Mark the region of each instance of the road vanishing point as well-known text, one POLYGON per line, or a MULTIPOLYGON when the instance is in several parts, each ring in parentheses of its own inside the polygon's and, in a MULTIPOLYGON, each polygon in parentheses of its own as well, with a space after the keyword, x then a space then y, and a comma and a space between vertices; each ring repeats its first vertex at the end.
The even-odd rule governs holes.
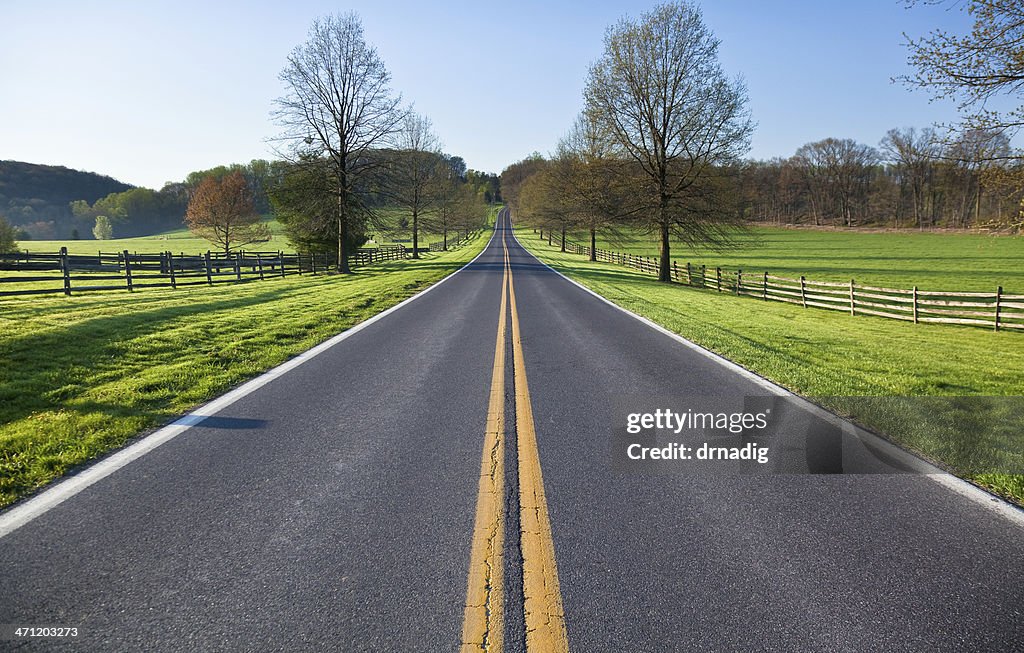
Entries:
MULTIPOLYGON (((505 209, 482 255, 443 282, 0 514, 0 624, 78 628, 77 638, 0 640, 0 650, 183 651, 528 651, 532 653, 654 651, 1019 651, 1024 649, 1024 521, 1014 509, 677 337, 617 308, 543 265, 516 241, 505 209), (743 409, 785 412, 803 436, 771 440, 771 462, 634 460, 624 453, 625 414, 658 408, 734 413, 743 409)), ((715 441, 736 444, 751 440, 743 433, 715 441)))

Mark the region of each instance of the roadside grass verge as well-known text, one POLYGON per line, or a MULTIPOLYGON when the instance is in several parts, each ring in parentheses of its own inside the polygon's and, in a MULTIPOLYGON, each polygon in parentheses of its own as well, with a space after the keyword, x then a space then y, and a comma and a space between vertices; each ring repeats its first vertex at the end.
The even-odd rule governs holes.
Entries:
MULTIPOLYGON (((1001 284, 1008 293, 1024 293, 1024 236, 1002 236, 966 233, 946 233, 911 231, 887 232, 839 231, 755 226, 738 238, 739 247, 722 252, 694 251, 677 242, 672 243, 672 258, 680 262, 754 273, 764 273, 797 278, 803 275, 812 280, 847 282, 852 278, 861 284, 911 289, 915 284, 925 291, 993 291, 1001 284)), ((636 230, 625 230, 617 240, 598 233, 597 248, 653 257, 659 255, 659 246, 653 236, 636 230)), ((583 245, 589 245, 589 234, 577 233, 567 237, 583 245)))
POLYGON ((517 230, 518 239, 545 263, 614 302, 801 395, 854 420, 955 473, 1020 504, 1024 504, 1024 475, 992 470, 1024 470, 1024 419, 1017 396, 1024 387, 1024 334, 989 331, 968 327, 903 323, 879 318, 833 313, 672 284, 660 284, 652 277, 614 264, 592 263, 582 256, 560 252, 526 228, 517 230), (990 434, 982 440, 975 436, 983 432, 990 434))
POLYGON ((164 423, 401 301, 457 270, 482 250, 488 235, 485 231, 467 246, 451 252, 426 254, 420 261, 403 260, 362 267, 352 276, 291 277, 235 286, 226 294, 222 288, 198 287, 172 290, 0 301, 0 506, 7 505, 59 477, 70 468, 124 445, 130 438, 164 423))

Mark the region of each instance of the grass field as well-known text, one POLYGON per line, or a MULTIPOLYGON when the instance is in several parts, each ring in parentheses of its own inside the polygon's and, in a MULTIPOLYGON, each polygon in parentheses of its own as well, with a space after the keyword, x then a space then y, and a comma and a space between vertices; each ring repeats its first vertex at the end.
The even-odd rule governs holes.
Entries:
MULTIPOLYGON (((681 262, 753 272, 768 272, 776 275, 827 281, 848 281, 852 278, 861 284, 910 289, 916 285, 923 290, 970 291, 993 291, 1001 284, 1008 293, 1024 293, 1024 236, 1002 236, 960 233, 903 232, 869 233, 863 232, 755 227, 737 240, 740 247, 723 252, 692 251, 680 243, 673 243, 672 258, 681 262)), ((617 239, 598 237, 598 248, 655 257, 660 251, 653 235, 630 231, 617 239)), ((589 236, 583 232, 569 237, 584 245, 589 244, 589 236)))
MULTIPOLYGON (((70 255, 88 255, 100 252, 111 253, 127 250, 133 253, 157 253, 167 251, 175 253, 195 254, 216 248, 211 242, 195 236, 186 228, 178 229, 155 235, 131 238, 117 238, 103 241, 93 240, 32 240, 18 241, 19 249, 41 253, 54 253, 66 246, 70 255)), ((397 209, 384 209, 379 212, 385 225, 384 229, 368 228, 368 233, 375 237, 364 246, 390 245, 399 242, 411 246, 411 230, 397 226, 404 213, 397 209)), ((270 218, 267 222, 273 236, 269 242, 250 245, 246 250, 295 252, 294 248, 288 241, 281 224, 270 218)), ((420 247, 427 247, 430 243, 442 241, 442 234, 421 230, 419 235, 420 247)), ((489 219, 493 222, 493 216, 501 207, 492 207, 489 219)), ((455 240, 455 231, 449 233, 449 241, 455 240)))
MULTIPOLYGON (((215 245, 208 240, 194 236, 187 228, 183 228, 154 235, 131 238, 117 238, 103 241, 93 240, 69 240, 53 241, 33 240, 19 241, 18 245, 20 249, 40 253, 53 253, 59 251, 62 246, 66 246, 70 255, 88 255, 100 252, 111 253, 127 250, 132 253, 156 253, 168 251, 175 253, 196 254, 210 250, 216 250, 215 245)), ((264 251, 276 251, 295 252, 294 248, 289 244, 284 234, 282 225, 274 220, 268 220, 272 236, 269 242, 252 245, 246 249, 264 251)))
POLYGON ((352 276, 290 277, 228 287, 178 289, 22 300, 0 300, 0 507, 53 480, 70 468, 123 445, 128 439, 171 419, 406 298, 461 267, 481 250, 487 237, 479 234, 471 244, 456 251, 426 254, 420 261, 405 260, 364 267, 352 276))
MULTIPOLYGON (((517 230, 520 240, 542 260, 605 297, 801 395, 810 397, 996 492, 1024 503, 1024 477, 990 470, 1024 469, 1024 416, 1017 410, 1019 401, 992 399, 1020 395, 1024 389, 1024 334, 939 325, 914 324, 810 309, 657 282, 652 277, 613 264, 591 263, 583 256, 560 253, 526 228, 517 230), (969 397, 966 423, 1002 420, 1000 428, 984 441, 973 440, 969 429, 950 434, 943 421, 964 402, 947 400, 938 406, 919 397, 969 397), (879 402, 856 397, 904 398, 879 402)), ((886 265, 908 275, 923 270, 916 259, 906 264, 894 257, 886 265)), ((939 245, 932 249, 948 251, 959 247, 955 244, 939 245)), ((806 252, 794 252, 794 260, 806 260, 806 252)))

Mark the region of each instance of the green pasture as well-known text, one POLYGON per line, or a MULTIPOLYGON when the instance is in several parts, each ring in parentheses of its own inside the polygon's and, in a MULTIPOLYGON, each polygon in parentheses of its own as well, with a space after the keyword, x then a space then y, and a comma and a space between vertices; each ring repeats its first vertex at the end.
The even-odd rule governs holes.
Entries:
MULTIPOLYGON (((993 291, 1000 285, 1009 293, 1024 293, 1024 236, 906 231, 875 232, 794 228, 752 227, 736 237, 736 247, 722 251, 692 250, 680 242, 671 243, 671 256, 681 264, 687 261, 710 268, 719 267, 798 278, 802 275, 813 280, 846 282, 853 278, 860 284, 909 289, 916 285, 922 290, 943 291, 993 291)), ((654 235, 631 229, 614 236, 599 233, 597 248, 654 257, 659 254, 659 243, 654 235)), ((569 238, 583 245, 589 245, 588 233, 572 233, 569 238)))

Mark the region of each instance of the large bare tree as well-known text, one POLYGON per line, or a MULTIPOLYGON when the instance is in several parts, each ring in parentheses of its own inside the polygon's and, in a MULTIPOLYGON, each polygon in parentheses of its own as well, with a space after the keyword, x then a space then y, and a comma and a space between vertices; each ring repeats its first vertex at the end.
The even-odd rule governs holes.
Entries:
POLYGON ((348 260, 351 221, 360 219, 366 209, 359 193, 360 183, 379 162, 379 157, 370 156, 372 150, 383 147, 399 127, 404 115, 400 98, 390 89, 390 75, 375 49, 366 42, 360 20, 355 13, 317 18, 310 29, 307 41, 293 50, 279 77, 287 89, 286 94, 277 100, 276 118, 283 129, 280 139, 286 143, 293 161, 299 164, 312 160, 310 154, 327 158, 337 199, 336 232, 338 256, 337 268, 342 274, 350 271, 348 260))
POLYGON ((585 93, 587 111, 602 124, 624 156, 633 160, 636 170, 635 197, 643 206, 644 223, 659 234, 661 243, 660 281, 670 281, 670 238, 674 235, 690 246, 725 244, 729 239, 727 224, 739 215, 728 203, 717 177, 748 150, 753 125, 748 112, 745 84, 725 76, 718 59, 719 42, 704 24, 699 9, 686 2, 659 5, 635 21, 624 18, 606 32, 604 55, 591 67, 585 93))

